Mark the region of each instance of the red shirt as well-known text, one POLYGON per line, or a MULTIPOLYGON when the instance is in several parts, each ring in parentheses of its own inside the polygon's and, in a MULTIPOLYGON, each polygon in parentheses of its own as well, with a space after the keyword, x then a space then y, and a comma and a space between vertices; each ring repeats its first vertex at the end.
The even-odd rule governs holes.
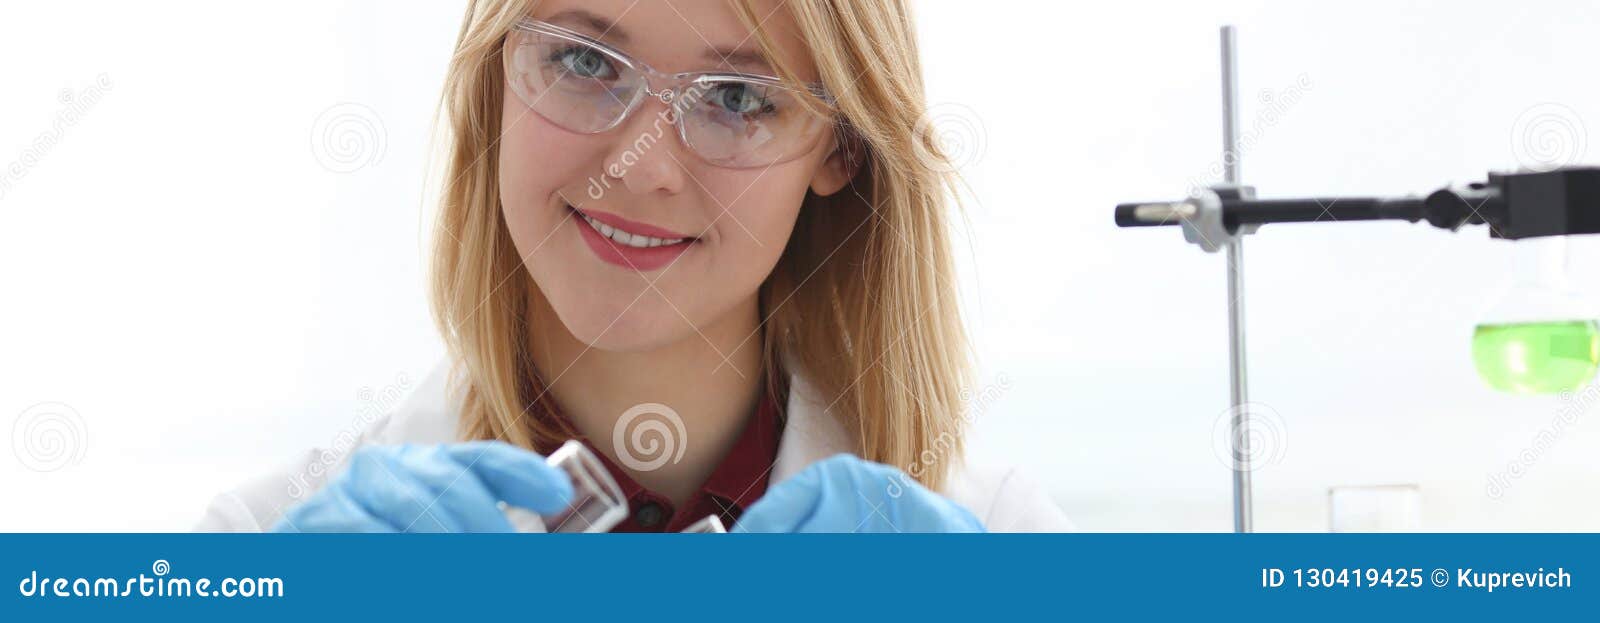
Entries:
POLYGON ((726 527, 731 528, 747 506, 766 493, 771 469, 775 461, 782 429, 777 400, 769 391, 748 421, 726 456, 699 488, 695 490, 681 507, 676 507, 668 497, 647 489, 638 483, 587 439, 579 439, 594 452, 620 487, 629 507, 629 516, 610 531, 615 532, 678 532, 709 515, 718 515, 726 527))

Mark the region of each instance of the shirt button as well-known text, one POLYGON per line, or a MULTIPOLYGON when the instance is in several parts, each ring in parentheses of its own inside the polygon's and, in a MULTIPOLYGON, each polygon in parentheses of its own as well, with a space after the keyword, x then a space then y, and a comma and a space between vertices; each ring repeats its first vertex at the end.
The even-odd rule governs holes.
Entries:
POLYGON ((654 502, 646 502, 638 507, 634 512, 634 520, 640 526, 647 529, 652 529, 658 527, 664 518, 664 512, 661 506, 654 502))

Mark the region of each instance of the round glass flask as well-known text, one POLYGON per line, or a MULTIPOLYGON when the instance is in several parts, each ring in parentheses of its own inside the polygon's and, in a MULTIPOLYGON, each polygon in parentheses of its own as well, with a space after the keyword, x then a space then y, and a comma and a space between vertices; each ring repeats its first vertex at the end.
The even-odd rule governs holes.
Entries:
POLYGON ((1572 286, 1568 271, 1567 239, 1558 236, 1513 240, 1512 283, 1473 330, 1472 354, 1477 373, 1487 385, 1499 391, 1521 394, 1552 394, 1579 389, 1592 380, 1600 366, 1600 329, 1592 300, 1572 286))

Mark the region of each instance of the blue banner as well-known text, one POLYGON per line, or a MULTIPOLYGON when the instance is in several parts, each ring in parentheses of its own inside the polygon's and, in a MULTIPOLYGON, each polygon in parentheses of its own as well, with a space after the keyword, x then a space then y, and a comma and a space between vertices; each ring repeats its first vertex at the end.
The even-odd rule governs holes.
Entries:
POLYGON ((166 620, 322 620, 353 614, 363 621, 513 617, 520 621, 604 619, 910 619, 990 621, 1012 616, 1049 619, 1166 618, 1332 619, 1357 614, 1528 618, 1541 612, 1591 618, 1600 596, 1595 579, 1600 535, 1071 534, 1067 535, 442 535, 0 534, 0 621, 155 618, 166 620))

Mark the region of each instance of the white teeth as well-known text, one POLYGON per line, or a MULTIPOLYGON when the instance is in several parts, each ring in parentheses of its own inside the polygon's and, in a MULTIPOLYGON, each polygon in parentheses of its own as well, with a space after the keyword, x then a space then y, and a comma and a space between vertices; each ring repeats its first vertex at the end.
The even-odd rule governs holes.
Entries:
POLYGON ((677 244, 684 242, 685 238, 664 239, 634 234, 617 229, 584 215, 579 214, 587 223, 602 235, 622 245, 637 248, 645 248, 677 244))

